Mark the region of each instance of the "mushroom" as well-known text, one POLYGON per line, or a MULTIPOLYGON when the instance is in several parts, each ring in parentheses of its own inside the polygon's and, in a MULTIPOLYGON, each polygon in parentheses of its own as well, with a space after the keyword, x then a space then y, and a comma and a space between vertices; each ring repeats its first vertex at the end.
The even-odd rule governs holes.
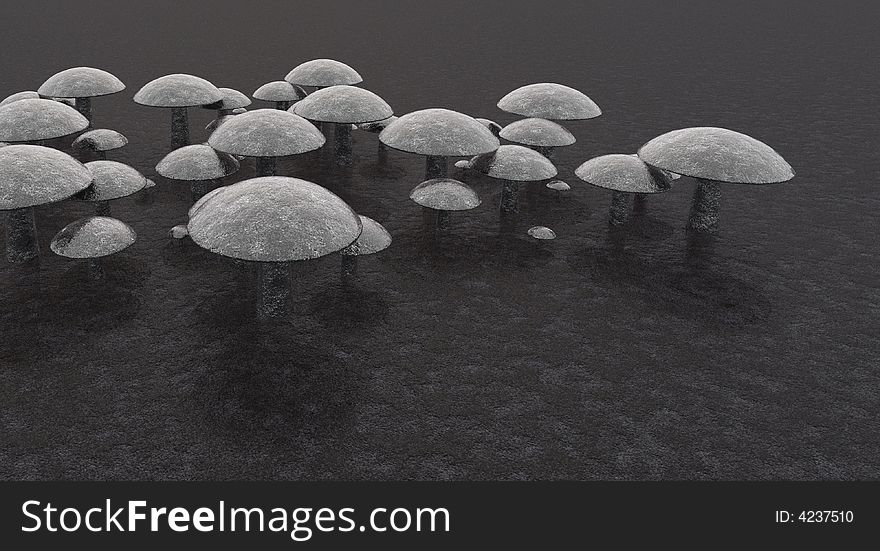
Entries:
POLYGON ((73 149, 82 151, 89 150, 97 153, 99 159, 106 160, 106 152, 122 148, 129 143, 127 138, 119 132, 109 129, 97 129, 85 132, 76 138, 72 144, 73 149))
POLYGON ((360 218, 343 200, 328 190, 314 183, 295 178, 271 176, 250 179, 225 187, 219 188, 206 196, 190 210, 190 219, 187 226, 190 237, 198 245, 214 253, 240 260, 259 263, 260 283, 260 296, 258 311, 261 317, 279 315, 283 310, 289 290, 289 262, 313 259, 339 251, 355 242, 363 230, 360 218))
POLYGON ((374 93, 359 87, 344 85, 334 85, 314 92, 288 110, 313 122, 324 123, 331 123, 335 125, 335 157, 338 164, 345 166, 350 165, 352 152, 351 141, 351 133, 352 125, 386 120, 393 115, 393 110, 384 100, 374 93))
POLYGON ((171 133, 171 146, 175 149, 189 144, 189 133, 187 108, 215 104, 223 100, 223 93, 207 80, 189 74, 172 74, 160 77, 144 85, 134 96, 133 100, 138 104, 151 107, 170 108, 172 112, 171 133))
POLYGON ((514 143, 531 147, 549 159, 554 148, 572 145, 576 140, 572 133, 560 125, 547 119, 537 118, 526 118, 514 122, 501 129, 499 136, 504 139, 514 143))
POLYGON ((410 197, 413 201, 425 209, 426 220, 430 220, 438 230, 444 232, 450 228, 450 212, 474 209, 481 204, 481 200, 475 191, 463 182, 448 178, 429 179, 421 183, 412 190, 410 197))
POLYGON ((22 99, 0 107, 0 141, 11 142, 37 142, 67 136, 83 130, 88 127, 89 121, 74 109, 62 103, 45 99, 22 99))
POLYGON ((330 59, 316 59, 299 64, 287 74, 284 80, 291 84, 302 86, 308 86, 322 88, 337 85, 353 85, 361 83, 364 79, 352 68, 344 63, 330 59))
POLYGON ((230 154, 219 152, 206 144, 197 144, 182 147, 171 152, 162 159, 156 166, 157 173, 169 179, 190 182, 192 201, 195 203, 211 189, 219 185, 218 179, 225 177, 236 172, 240 166, 239 162, 230 154))
POLYGON ((324 145, 326 139, 315 126, 305 119, 292 113, 275 109, 258 109, 235 116, 220 126, 208 139, 208 145, 221 152, 250 157, 257 157, 257 176, 273 176, 276 172, 276 157, 299 154, 317 149, 324 145))
POLYGON ((24 99, 42 99, 40 95, 35 91, 20 91, 12 94, 8 96, 0 102, 0 107, 1 107, 10 103, 24 99))
POLYGON ((632 209, 632 198, 634 194, 649 194, 669 191, 671 178, 665 173, 648 165, 636 156, 629 154, 612 154, 596 157, 583 163, 575 171, 576 176, 587 183, 601 188, 613 190, 610 211, 610 224, 621 225, 629 220, 632 209))
POLYGON ((36 145, 8 145, 0 148, 0 210, 7 211, 6 257, 9 262, 23 262, 38 256, 39 251, 33 207, 66 199, 86 188, 94 178, 87 168, 72 157, 58 150, 36 145))
POLYGON ((263 85, 253 92, 253 98, 275 103, 275 108, 279 110, 287 110, 293 104, 303 99, 307 94, 303 88, 283 80, 281 81, 273 81, 263 85))
POLYGON ((67 225, 54 236, 50 245, 51 250, 61 256, 74 259, 88 259, 88 269, 90 277, 96 280, 103 279, 104 273, 102 262, 102 258, 121 251, 134 243, 137 236, 131 227, 117 219, 103 216, 92 216, 77 220, 67 225))
POLYGON ((652 139, 639 149, 638 156, 651 166, 674 173, 695 178, 699 182, 695 192, 687 228, 691 230, 710 232, 717 230, 720 202, 720 183, 749 184, 769 184, 787 182, 795 176, 794 170, 776 151, 766 144, 747 135, 728 129, 713 127, 693 127, 672 131, 652 139))
POLYGON ((483 118, 474 118, 479 122, 485 126, 498 138, 502 129, 501 125, 489 119, 483 118))
POLYGON ((504 111, 526 117, 531 117, 554 120, 583 120, 595 118, 601 115, 601 110, 590 98, 578 90, 564 85, 553 83, 538 83, 517 88, 506 95, 498 102, 497 106, 504 111))
POLYGON ((556 192, 555 194, 558 201, 563 192, 567 192, 571 189, 569 185, 565 182, 561 180, 554 180, 547 183, 546 187, 556 192))
POLYGON ((231 88, 221 87, 217 89, 221 92, 222 98, 220 102, 203 106, 206 109, 217 110, 217 117, 205 127, 207 131, 212 132, 221 122, 223 118, 229 115, 237 114, 244 112, 244 108, 252 104, 251 100, 246 95, 239 91, 231 88))
POLYGON ((125 89, 125 85, 115 76, 104 70, 88 67, 76 67, 61 71, 50 77, 36 90, 41 96, 56 98, 73 98, 75 102, 75 107, 91 124, 91 98, 118 93, 125 89))
POLYGON ((500 207, 502 213, 512 213, 518 211, 518 183, 546 180, 557 175, 556 167, 546 157, 535 151, 523 146, 506 144, 501 146, 494 152, 477 156, 470 160, 470 167, 492 178, 502 180, 503 184, 500 207))
POLYGON ((100 216, 111 216, 109 201, 129 196, 147 187, 147 179, 140 172, 128 165, 116 161, 98 160, 85 163, 85 167, 93 174, 93 183, 76 195, 77 200, 96 203, 96 213, 100 216))
POLYGON ((379 252, 390 246, 392 239, 391 234, 380 224, 367 216, 359 215, 362 226, 362 232, 354 243, 340 250, 341 260, 341 274, 344 279, 353 275, 357 272, 358 256, 372 254, 379 252))
POLYGON ((533 226, 527 230, 527 234, 532 237, 539 240, 552 240, 556 238, 555 232, 551 229, 544 226, 533 226))
MULTIPOLYGON (((379 121, 358 125, 358 129, 371 133, 378 134, 382 132, 388 125, 398 119, 398 117, 393 115, 385 119, 379 121)), ((388 149, 382 141, 378 141, 378 146, 377 155, 379 164, 383 165, 387 163, 387 155, 388 149)))
POLYGON ((490 130, 470 116, 446 109, 435 108, 416 111, 402 116, 387 126, 380 134, 379 139, 387 146, 398 150, 427 156, 426 165, 426 179, 441 178, 447 175, 446 156, 471 156, 492 152, 499 148, 500 143, 490 130))

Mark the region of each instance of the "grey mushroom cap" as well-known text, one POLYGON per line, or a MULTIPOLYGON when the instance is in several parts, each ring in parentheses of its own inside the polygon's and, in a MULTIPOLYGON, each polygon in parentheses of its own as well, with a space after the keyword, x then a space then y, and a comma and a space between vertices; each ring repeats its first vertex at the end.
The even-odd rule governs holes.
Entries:
POLYGON ((333 123, 356 124, 379 121, 387 119, 393 115, 393 110, 382 98, 370 91, 359 87, 344 85, 335 85, 315 91, 289 109, 296 114, 313 121, 333 123))
POLYGON ((248 96, 241 92, 231 88, 221 87, 217 89, 221 92, 222 98, 219 103, 209 104, 205 105, 206 108, 227 110, 231 110, 239 108, 243 108, 251 105, 252 101, 248 96))
POLYGON ((538 147, 562 147, 574 144, 577 140, 572 133, 562 126, 550 120, 539 118, 526 118, 511 123, 500 131, 500 137, 514 143, 538 147))
POLYGON ((561 192, 564 191, 568 191, 572 188, 566 182, 559 180, 554 180, 546 184, 546 187, 552 190, 561 192))
POLYGON ((727 183, 756 184, 769 184, 786 182, 795 176, 794 170, 776 151, 766 144, 747 135, 727 129, 714 127, 693 127, 668 132, 649 141, 639 149, 638 156, 645 162, 655 167, 681 175, 727 183))
POLYGON ((121 148, 128 144, 127 138, 117 131, 110 129, 96 129, 84 133, 77 137, 72 143, 72 147, 76 149, 87 149, 95 151, 109 151, 121 148))
POLYGON ((0 107, 0 141, 17 142, 44 140, 67 136, 85 129, 89 126, 89 121, 82 115, 74 109, 60 102, 44 99, 22 99, 0 107))
POLYGON ((410 197, 413 201, 421 206, 437 210, 452 211, 460 211, 473 209, 481 204, 480 198, 472 188, 460 181, 448 178, 435 178, 421 183, 412 190, 410 197))
POLYGON ((125 89, 125 85, 114 75, 104 70, 88 67, 76 67, 61 71, 48 78, 37 90, 39 94, 46 97, 75 98, 94 97, 108 95, 120 92, 125 89))
POLYGON ((348 247, 341 249, 340 253, 347 256, 358 256, 372 254, 379 252, 389 247, 392 241, 392 237, 388 231, 380 224, 371 218, 361 215, 359 215, 363 230, 357 240, 348 247))
POLYGON ((610 190, 628 193, 661 193, 669 190, 671 178, 664 172, 652 168, 635 155, 625 154, 609 154, 590 159, 579 166, 575 171, 576 176, 582 180, 592 185, 610 190))
POLYGON ((204 205, 209 199, 223 190, 226 186, 222 186, 210 191, 204 195, 193 204, 188 211, 188 217, 192 218, 196 211, 204 205))
POLYGON ((12 94, 8 96, 0 102, 0 107, 16 101, 19 101, 25 99, 40 99, 40 95, 35 91, 20 91, 12 94))
POLYGON ((578 90, 564 85, 553 83, 538 83, 524 86, 510 92, 501 99, 497 105, 502 110, 525 117, 532 117, 556 120, 581 120, 594 118, 601 115, 601 109, 587 96, 578 90))
POLYGON ((160 77, 144 85, 134 96, 133 100, 138 104, 151 107, 172 108, 203 106, 220 102, 223 98, 223 93, 207 80, 189 74, 172 74, 160 77))
POLYGON ((537 181, 551 178, 557 176, 557 170, 550 160, 539 153, 524 146, 507 144, 501 146, 494 152, 478 156, 471 160, 470 164, 472 168, 492 178, 513 181, 537 181))
POLYGON ((253 97, 260 100, 269 101, 298 101, 303 99, 307 95, 303 89, 286 81, 283 80, 279 81, 272 81, 261 86, 252 93, 253 97))
POLYGON ((363 81, 361 75, 351 67, 344 63, 330 59, 316 59, 299 64, 287 74, 284 80, 292 84, 303 86, 311 86, 324 87, 336 85, 354 85, 363 81))
POLYGON ((551 229, 544 226, 532 226, 527 232, 530 236, 536 239, 541 240, 551 240, 556 238, 555 232, 551 229))
POLYGON ((384 130, 386 127, 399 118, 399 117, 393 115, 385 119, 373 122, 365 123, 358 125, 358 129, 364 131, 377 134, 384 130))
POLYGON ((93 183, 77 195, 78 199, 90 202, 112 200, 128 196, 145 188, 147 184, 145 176, 131 166, 115 161, 99 160, 86 163, 85 167, 91 172, 94 178, 93 183))
POLYGON ((387 126, 379 135, 380 141, 391 148, 411 153, 434 156, 469 156, 492 152, 501 144, 488 128, 470 116, 451 110, 439 108, 433 108, 413 112, 402 116, 387 126))
POLYGON ((216 179, 224 177, 234 173, 239 169, 240 163, 230 154, 217 151, 205 143, 181 147, 171 152, 162 159, 156 166, 157 173, 169 179, 188 181, 195 181, 216 179))
POLYGON ((137 237, 135 231, 129 226, 123 222, 114 218, 99 216, 92 216, 77 220, 67 225, 54 236, 50 245, 51 250, 60 256, 77 259, 84 258, 97 258, 107 256, 118 252, 128 247, 134 243, 137 237))
POLYGON ((8 145, 0 149, 0 210, 8 210, 28 207, 60 201, 69 198, 89 186, 93 179, 93 175, 85 166, 69 155, 53 148, 34 145, 8 145))
POLYGON ((187 226, 190 236, 196 244, 216 254, 248 261, 279 262, 313 259, 338 251, 354 243, 361 233, 362 225, 360 218, 343 200, 328 190, 312 182, 288 177, 270 176, 250 179, 217 190, 200 205, 194 205, 192 215, 187 226))
POLYGON ((274 157, 299 154, 320 148, 326 141, 324 135, 311 123, 305 119, 292 113, 276 109, 259 109, 236 115, 225 121, 212 133, 208 140, 208 144, 215 149, 231 154, 255 157, 274 157))

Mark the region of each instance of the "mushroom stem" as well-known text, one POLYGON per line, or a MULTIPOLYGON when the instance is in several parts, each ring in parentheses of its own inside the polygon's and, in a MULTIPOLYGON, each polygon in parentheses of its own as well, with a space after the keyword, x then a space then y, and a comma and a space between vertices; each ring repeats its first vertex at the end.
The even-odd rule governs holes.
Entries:
POLYGON ((275 176, 277 172, 277 166, 276 157, 257 157, 256 159, 257 177, 271 176, 275 176))
POLYGON ((620 225, 624 224, 629 220, 632 208, 632 194, 618 191, 613 191, 611 201, 609 215, 610 213, 609 223, 613 225, 620 225))
POLYGON ((633 212, 641 214, 645 213, 647 209, 647 194, 642 193, 634 194, 633 201, 633 212))
POLYGON ((713 232, 717 230, 721 191, 718 183, 710 180, 697 179, 698 185, 694 193, 687 229, 694 231, 713 232))
POLYGON ((190 184, 192 202, 195 203, 210 190, 213 185, 216 184, 216 180, 200 180, 196 181, 192 181, 190 184))
POLYGON ((503 183, 500 206, 502 213, 514 213, 518 211, 518 183, 510 180, 505 180, 503 183))
POLYGON ((111 210, 109 201, 97 201, 95 207, 96 215, 100 216, 104 216, 108 217, 111 216, 111 210))
POLYGON ((176 149, 185 146, 189 144, 189 133, 187 109, 184 107, 176 107, 172 109, 171 136, 171 148, 176 149))
POLYGON ((356 273, 358 264, 357 255, 341 254, 341 275, 343 279, 353 276, 356 273))
POLYGON ((335 124, 335 151, 336 163, 341 166, 349 166, 352 162, 352 131, 351 124, 335 124))
POLYGON ((533 149, 545 157, 549 159, 552 157, 554 151, 554 147, 544 146, 537 146, 533 149))
POLYGON ((104 279, 105 275, 103 264, 100 258, 89 258, 87 265, 87 271, 90 278, 91 279, 96 281, 104 279))
POLYGON ((39 256, 39 251, 34 214, 32 206, 8 211, 7 216, 7 232, 6 255, 7 261, 11 263, 22 263, 39 256))
POLYGON ((96 152, 96 155, 99 160, 105 160, 107 159, 107 155, 106 151, 101 150, 96 152))
POLYGON ((282 110, 286 111, 291 106, 291 102, 289 101, 275 101, 275 106, 277 110, 282 110))
POLYGON ((91 126, 92 117, 91 110, 91 98, 87 97, 80 97, 75 99, 75 109, 86 118, 89 122, 89 126, 91 126))
POLYGON ((261 262, 258 267, 259 275, 259 286, 258 317, 263 318, 276 317, 285 310, 287 299, 290 293, 289 265, 284 262, 261 262))
POLYGON ((434 156, 430 155, 426 157, 426 179, 445 178, 447 175, 447 164, 445 156, 434 156))
POLYGON ((450 227, 450 211, 444 210, 437 210, 437 218, 436 222, 438 231, 443 232, 447 232, 450 227))

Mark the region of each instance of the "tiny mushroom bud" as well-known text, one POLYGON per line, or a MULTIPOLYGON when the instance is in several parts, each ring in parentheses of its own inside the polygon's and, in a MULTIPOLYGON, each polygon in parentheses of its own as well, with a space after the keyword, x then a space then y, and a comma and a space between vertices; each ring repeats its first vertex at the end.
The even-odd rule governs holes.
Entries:
POLYGON ((544 226, 534 226, 528 229, 527 233, 532 237, 539 240, 552 240, 556 238, 555 232, 551 229, 544 226))

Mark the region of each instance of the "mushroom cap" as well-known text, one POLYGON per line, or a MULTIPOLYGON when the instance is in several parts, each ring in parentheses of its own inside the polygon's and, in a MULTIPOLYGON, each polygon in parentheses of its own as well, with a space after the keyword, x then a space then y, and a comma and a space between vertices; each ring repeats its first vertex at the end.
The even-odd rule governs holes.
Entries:
POLYGON ((85 167, 91 172, 94 178, 92 184, 79 193, 77 199, 90 202, 112 200, 128 196, 145 188, 147 184, 145 176, 135 169, 125 164, 119 162, 106 160, 99 160, 86 163, 85 167))
POLYGON ((449 109, 433 108, 412 112, 402 116, 387 126, 380 134, 379 140, 389 147, 406 152, 424 155, 441 156, 469 156, 492 152, 501 144, 488 128, 470 116, 449 109))
POLYGON ((137 103, 146 106, 168 108, 201 106, 220 102, 223 98, 223 93, 207 80, 189 74, 172 74, 160 77, 145 84, 134 96, 133 100, 137 103))
POLYGON ((58 150, 40 145, 8 145, 0 148, 0 210, 8 210, 50 203, 66 199, 88 187, 93 179, 93 175, 85 166, 69 155, 58 150))
POLYGON ((492 178, 513 181, 536 181, 548 179, 557 175, 557 169, 546 157, 531 149, 523 146, 506 144, 499 147, 495 152, 477 156, 470 162, 472 168, 492 178))
POLYGON ((556 238, 556 234, 552 229, 542 226, 534 226, 527 230, 528 235, 536 239, 541 240, 551 240, 556 238))
POLYGON ((237 155, 257 157, 273 157, 300 154, 320 148, 326 141, 324 135, 311 123, 305 119, 292 113, 276 109, 257 109, 234 116, 222 123, 209 137, 208 144, 219 151, 237 155))
POLYGON ((317 258, 340 250, 354 243, 361 233, 362 225, 360 218, 343 200, 328 190, 314 183, 290 177, 269 176, 250 179, 217 190, 200 205, 194 205, 188 228, 190 236, 196 244, 216 254, 249 261, 282 262, 317 258))
POLYGON ((8 96, 0 102, 0 107, 10 103, 21 100, 26 99, 40 99, 40 95, 35 91, 20 91, 12 94, 8 96))
POLYGON ((224 177, 236 172, 241 164, 230 154, 216 151, 207 144, 196 144, 182 147, 175 150, 166 155, 156 166, 157 173, 169 179, 188 181, 195 181, 216 179, 224 177))
POLYGON ((336 85, 353 85, 362 82, 362 77, 351 67, 344 63, 330 59, 316 59, 299 64, 287 74, 284 80, 292 84, 303 86, 313 86, 324 87, 336 85))
POLYGON ((364 131, 377 134, 386 128, 386 127, 399 118, 399 117, 393 115, 389 117, 378 121, 361 124, 358 127, 358 129, 364 131))
POLYGON ((574 144, 576 139, 572 133, 559 124, 549 120, 540 118, 525 118, 509 124, 500 131, 499 136, 511 142, 525 145, 539 147, 562 147, 574 144))
POLYGON ((222 186, 210 191, 204 195, 193 204, 188 211, 188 217, 192 218, 196 211, 209 199, 220 192, 226 188, 222 186))
POLYGON ((0 141, 15 142, 22 142, 51 139, 66 136, 83 130, 89 126, 89 121, 82 115, 74 109, 60 102, 44 99, 22 99, 0 107, 0 141))
POLYGON ((393 110, 381 97, 363 88, 346 85, 334 85, 316 91, 294 105, 288 110, 309 120, 321 122, 349 124, 358 124, 379 121, 387 119, 393 115, 393 110))
POLYGON ((649 166, 636 155, 626 154, 609 154, 590 159, 579 166, 575 171, 576 176, 582 180, 595 186, 616 191, 630 193, 658 193, 668 191, 670 187, 670 179, 667 174, 649 166))
POLYGON ((90 216, 75 221, 67 225, 54 236, 50 245, 51 250, 61 256, 72 258, 97 258, 107 256, 121 251, 134 243, 137 236, 133 229, 123 222, 114 218, 99 216, 90 216))
POLYGON ((771 147, 747 135, 727 129, 714 127, 692 127, 669 132, 652 139, 639 149, 638 156, 645 162, 655 167, 681 175, 727 183, 760 184, 780 183, 792 179, 795 174, 791 166, 771 147))
POLYGON ((480 198, 472 188, 460 181, 448 178, 436 178, 422 182, 412 190, 410 197, 413 201, 421 206, 437 210, 452 211, 460 211, 473 209, 481 204, 480 198))
POLYGON ((590 98, 578 90, 564 85, 553 83, 539 83, 524 86, 511 91, 500 100, 497 105, 502 110, 522 116, 558 120, 581 120, 594 118, 601 115, 601 110, 590 98))
POLYGON ((221 92, 222 98, 218 105, 207 104, 212 108, 225 110, 229 110, 246 107, 252 103, 251 99, 243 93, 231 88, 221 87, 217 89, 221 92))
POLYGON ((261 86, 252 93, 253 97, 260 100, 269 101, 299 101, 308 95, 300 87, 283 80, 279 81, 272 81, 261 86))
POLYGON ((125 85, 115 76, 104 70, 88 67, 76 67, 61 71, 50 77, 38 88, 38 94, 47 97, 72 98, 93 97, 113 94, 125 90, 125 85))
POLYGON ((361 215, 359 215, 363 230, 357 240, 349 246, 341 249, 340 253, 347 256, 356 256, 372 254, 379 252, 387 248, 392 243, 392 238, 389 232, 380 224, 371 218, 361 215))
POLYGON ((89 149, 95 151, 109 151, 118 149, 124 147, 128 142, 127 138, 122 134, 112 129, 95 129, 84 133, 77 137, 72 143, 72 147, 76 149, 89 149))
POLYGON ((498 137, 502 129, 501 125, 496 122, 489 119, 483 118, 474 118, 479 122, 485 126, 497 137, 498 137))
POLYGON ((559 180, 554 180, 547 183, 546 187, 552 190, 560 192, 564 191, 568 191, 572 188, 566 182, 559 180))

